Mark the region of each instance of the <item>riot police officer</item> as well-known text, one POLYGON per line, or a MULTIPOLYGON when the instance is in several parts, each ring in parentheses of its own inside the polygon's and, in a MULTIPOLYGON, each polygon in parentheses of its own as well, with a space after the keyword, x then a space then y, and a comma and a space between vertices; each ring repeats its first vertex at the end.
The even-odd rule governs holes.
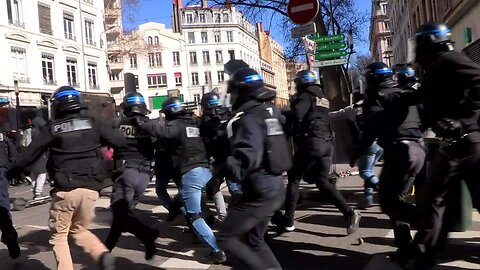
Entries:
POLYGON ((292 231, 295 229, 294 224, 294 215, 299 194, 299 186, 301 178, 310 183, 315 183, 317 187, 342 213, 346 221, 347 234, 351 234, 358 229, 361 216, 359 212, 350 207, 345 199, 342 195, 330 181, 329 174, 330 167, 332 163, 333 145, 333 136, 330 125, 329 116, 329 102, 326 98, 324 92, 321 87, 317 82, 316 76, 312 71, 304 70, 298 73, 295 80, 297 95, 295 101, 291 106, 291 115, 294 119, 296 133, 294 139, 297 149, 293 158, 293 167, 288 173, 288 181, 285 206, 285 213, 283 218, 276 218, 274 221, 281 230, 292 231))
POLYGON ((243 192, 239 202, 229 210, 227 217, 218 234, 219 242, 232 260, 234 269, 282 269, 274 255, 265 242, 264 237, 271 215, 281 206, 285 189, 281 174, 290 168, 291 162, 286 140, 282 127, 283 117, 278 109, 263 102, 272 101, 276 96, 274 91, 265 89, 262 77, 251 68, 243 68, 232 74, 228 86, 228 91, 231 95, 231 101, 235 115, 228 123, 227 130, 231 148, 231 154, 226 161, 227 179, 241 183, 243 192))
POLYGON ((10 203, 8 191, 9 187, 9 181, 7 175, 8 171, 11 166, 11 163, 15 157, 17 151, 13 143, 3 131, 0 134, 0 222, 1 240, 8 248, 10 257, 17 258, 20 256, 20 248, 17 242, 18 236, 13 224, 10 212, 10 203))
POLYGON ((412 67, 408 66, 403 66, 399 68, 398 68, 395 73, 397 80, 398 87, 403 88, 405 88, 413 90, 417 90, 419 85, 416 76, 415 71, 412 67))
MULTIPOLYGON (((419 28, 415 34, 416 48, 416 61, 425 72, 418 93, 418 101, 423 103, 425 116, 425 126, 432 128, 438 137, 444 137, 443 142, 430 165, 427 181, 428 186, 426 211, 419 230, 414 240, 417 253, 412 260, 408 260, 405 265, 409 269, 425 269, 433 264, 434 249, 439 239, 445 206, 445 198, 450 192, 450 187, 463 179, 471 188, 477 182, 480 168, 480 66, 460 52, 454 50, 450 29, 442 23, 427 23, 419 28)), ((473 194, 474 205, 478 205, 478 194, 473 194)), ((407 97, 407 102, 412 97, 407 97)))
POLYGON ((380 184, 379 193, 381 207, 384 213, 388 215, 394 229, 395 243, 399 250, 392 255, 392 259, 400 259, 406 257, 411 250, 410 224, 418 222, 420 217, 418 208, 405 200, 406 194, 411 187, 417 175, 422 169, 425 159, 425 151, 422 139, 422 132, 420 128, 420 117, 416 106, 408 106, 395 102, 380 102, 379 96, 381 95, 404 91, 398 87, 393 79, 393 71, 385 63, 375 62, 367 66, 365 77, 367 85, 365 98, 362 107, 364 127, 360 140, 356 148, 356 154, 351 163, 352 167, 357 158, 361 156, 376 139, 379 146, 384 149, 384 163, 382 172, 380 176, 380 184))
POLYGON ((113 190, 111 197, 111 208, 113 215, 112 225, 108 236, 105 242, 106 247, 110 250, 114 248, 122 232, 129 232, 136 236, 145 245, 145 258, 148 260, 154 256, 156 248, 155 241, 158 235, 158 231, 139 218, 137 213, 133 210, 146 189, 150 181, 151 162, 154 156, 154 146, 151 137, 147 134, 138 129, 137 124, 136 117, 145 117, 145 115, 150 113, 147 109, 144 98, 140 93, 134 92, 130 92, 124 97, 123 104, 123 116, 113 119, 113 128, 120 130, 128 142, 127 146, 114 148, 114 156, 115 170, 113 190))
POLYGON ((222 263, 226 261, 226 257, 224 253, 218 246, 215 236, 210 228, 202 217, 201 208, 201 196, 203 191, 212 178, 205 148, 200 135, 198 119, 193 116, 193 112, 186 110, 182 101, 176 97, 171 97, 162 104, 162 111, 165 115, 167 121, 164 126, 154 121, 149 121, 146 119, 138 118, 140 128, 152 136, 160 139, 165 142, 164 146, 170 155, 172 155, 173 167, 181 172, 181 197, 185 207, 187 221, 193 230, 206 244, 211 251, 210 258, 213 263, 222 263))
POLYGON ((123 146, 127 143, 119 131, 115 131, 111 127, 101 124, 92 118, 81 115, 80 111, 84 108, 80 102, 80 93, 75 89, 69 86, 62 86, 54 92, 52 104, 52 122, 41 128, 39 134, 31 144, 17 156, 14 168, 24 168, 36 161, 47 149, 50 155, 47 165, 48 172, 55 185, 51 192, 52 200, 50 211, 49 224, 52 234, 50 239, 59 270, 74 270, 68 243, 68 236, 72 236, 76 244, 81 247, 99 263, 101 269, 114 269, 114 261, 107 249, 103 244, 88 228, 94 217, 95 202, 99 197, 99 191, 105 186, 104 181, 105 177, 100 148, 103 143, 118 147, 123 146))
MULTIPOLYGON (((230 111, 226 108, 220 106, 220 96, 214 92, 209 92, 202 96, 201 104, 202 110, 200 129, 200 133, 204 141, 208 156, 213 160, 214 177, 218 179, 218 183, 219 184, 224 180, 225 176, 224 170, 222 168, 226 161, 226 159, 229 155, 229 143, 226 131, 226 125, 232 116, 230 111)), ((241 189, 240 184, 231 181, 227 178, 227 186, 232 196, 230 204, 231 206, 241 197, 241 189)), ((214 191, 217 191, 219 186, 217 185, 214 191)))

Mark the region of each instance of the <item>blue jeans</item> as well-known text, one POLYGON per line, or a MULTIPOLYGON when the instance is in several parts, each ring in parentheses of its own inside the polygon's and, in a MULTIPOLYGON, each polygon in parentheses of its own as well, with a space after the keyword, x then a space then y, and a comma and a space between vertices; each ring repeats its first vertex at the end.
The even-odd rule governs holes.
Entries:
POLYGON ((358 160, 358 164, 359 172, 360 176, 364 181, 365 190, 364 195, 367 200, 373 200, 373 186, 378 185, 379 180, 375 174, 374 168, 376 164, 383 154, 383 149, 375 141, 367 150, 363 156, 358 160))
POLYGON ((212 179, 212 175, 209 169, 204 167, 197 167, 184 174, 181 179, 182 187, 182 199, 185 205, 188 220, 196 234, 204 241, 213 252, 216 252, 220 250, 217 244, 217 242, 212 230, 201 216, 201 202, 202 192, 207 184, 212 179))

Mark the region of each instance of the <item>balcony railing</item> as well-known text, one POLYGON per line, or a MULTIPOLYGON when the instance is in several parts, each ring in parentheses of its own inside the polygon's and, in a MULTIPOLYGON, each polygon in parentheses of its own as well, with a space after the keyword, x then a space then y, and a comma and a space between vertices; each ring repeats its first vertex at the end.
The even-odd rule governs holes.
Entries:
POLYGON ((97 84, 90 84, 90 89, 93 89, 98 90, 99 89, 99 85, 97 84))
POLYGON ((17 26, 15 27, 25 28, 25 23, 18 20, 15 20, 9 19, 9 24, 12 25, 17 26))
POLYGON ((26 84, 30 83, 30 81, 29 77, 25 76, 13 76, 13 80, 16 81, 18 81, 20 83, 26 83, 26 84))
POLYGON ((79 88, 80 87, 80 83, 76 82, 68 82, 68 84, 69 86, 79 88))
POLYGON ((45 79, 43 81, 45 86, 46 85, 57 85, 57 81, 55 80, 49 79, 45 79))
POLYGON ((43 34, 53 35, 53 33, 52 29, 48 29, 40 28, 40 32, 43 34))

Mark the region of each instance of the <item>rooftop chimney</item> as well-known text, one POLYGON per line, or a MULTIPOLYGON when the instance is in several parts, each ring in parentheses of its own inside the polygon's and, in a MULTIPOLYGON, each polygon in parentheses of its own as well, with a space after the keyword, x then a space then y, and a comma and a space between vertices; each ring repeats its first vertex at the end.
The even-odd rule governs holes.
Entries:
POLYGON ((201 7, 203 8, 207 8, 208 6, 207 0, 202 0, 202 3, 201 7))
POLYGON ((257 31, 259 32, 263 32, 263 23, 261 22, 259 23, 257 23, 257 31))

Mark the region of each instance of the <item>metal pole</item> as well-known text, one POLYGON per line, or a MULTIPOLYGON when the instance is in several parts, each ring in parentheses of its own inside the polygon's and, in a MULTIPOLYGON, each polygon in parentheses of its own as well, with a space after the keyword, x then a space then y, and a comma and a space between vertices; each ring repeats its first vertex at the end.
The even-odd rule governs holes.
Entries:
POLYGON ((16 122, 17 130, 18 130, 20 125, 19 124, 19 114, 20 106, 19 95, 18 80, 14 80, 14 88, 16 99, 16 122))
POLYGON ((87 80, 88 72, 86 68, 87 67, 86 62, 85 54, 84 35, 84 28, 86 25, 85 23, 82 27, 83 16, 82 18, 82 1, 79 1, 80 20, 80 24, 81 26, 80 31, 81 35, 80 40, 81 38, 82 55, 83 61, 84 81, 84 92, 87 92, 87 80))

